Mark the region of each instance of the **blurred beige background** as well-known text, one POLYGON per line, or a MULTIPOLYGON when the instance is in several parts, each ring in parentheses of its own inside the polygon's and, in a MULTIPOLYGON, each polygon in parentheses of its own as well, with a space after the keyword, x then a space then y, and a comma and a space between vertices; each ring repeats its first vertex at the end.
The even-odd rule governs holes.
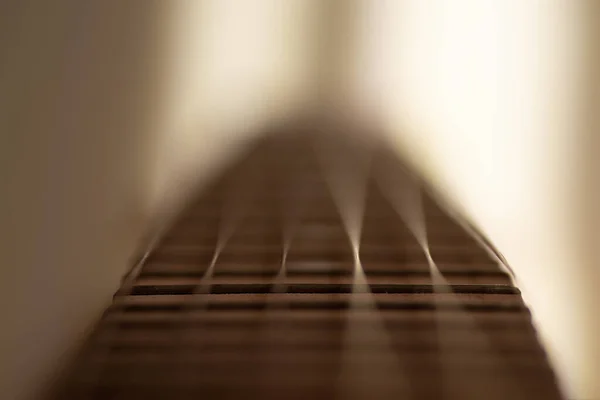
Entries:
POLYGON ((7 1, 0 4, 0 34, 2 57, 0 72, 0 157, 3 188, 0 203, 2 310, 0 384, 6 399, 39 398, 105 307, 140 247, 175 212, 192 189, 235 155, 254 134, 270 124, 316 108, 343 114, 361 114, 383 127, 398 150, 438 186, 439 190, 495 243, 512 265, 564 388, 575 399, 600 398, 596 371, 600 370, 599 271, 595 240, 598 234, 597 95, 597 3, 592 0, 505 0, 405 1, 227 0, 110 1, 7 1))

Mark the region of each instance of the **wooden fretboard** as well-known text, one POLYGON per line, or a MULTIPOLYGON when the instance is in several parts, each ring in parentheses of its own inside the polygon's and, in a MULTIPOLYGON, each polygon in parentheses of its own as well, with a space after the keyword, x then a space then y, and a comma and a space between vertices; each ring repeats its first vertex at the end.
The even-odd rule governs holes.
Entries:
POLYGON ((517 288, 492 255, 443 211, 393 155, 370 145, 342 137, 288 137, 283 135, 263 139, 249 153, 221 175, 187 208, 146 260, 132 284, 121 287, 67 380, 63 399, 85 399, 482 399, 560 399, 554 376, 517 288))

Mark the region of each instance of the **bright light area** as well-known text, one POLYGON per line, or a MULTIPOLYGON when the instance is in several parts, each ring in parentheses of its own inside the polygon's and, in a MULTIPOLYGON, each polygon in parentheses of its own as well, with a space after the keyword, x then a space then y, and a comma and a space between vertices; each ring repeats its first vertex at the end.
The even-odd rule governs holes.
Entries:
POLYGON ((368 100, 392 133, 399 149, 432 179, 441 191, 492 239, 516 271, 525 300, 532 306, 539 331, 564 385, 575 398, 597 398, 600 394, 597 378, 600 355, 597 351, 598 318, 590 307, 583 281, 593 278, 577 243, 580 215, 576 205, 581 164, 577 158, 585 135, 580 120, 584 93, 579 76, 586 49, 584 6, 583 2, 465 0, 461 1, 390 1, 365 2, 361 28, 363 35, 358 58, 362 67, 356 74, 354 83, 360 96, 368 100), (582 331, 595 333, 583 340, 582 331))

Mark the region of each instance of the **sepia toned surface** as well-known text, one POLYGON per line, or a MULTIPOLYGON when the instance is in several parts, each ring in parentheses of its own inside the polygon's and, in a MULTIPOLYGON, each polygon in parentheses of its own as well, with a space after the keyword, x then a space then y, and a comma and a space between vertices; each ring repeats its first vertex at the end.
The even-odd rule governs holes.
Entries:
POLYGON ((511 279, 490 251, 447 215, 397 159, 375 143, 346 136, 305 134, 268 136, 211 184, 182 214, 140 266, 128 276, 82 352, 60 392, 61 398, 103 399, 224 398, 361 399, 365 398, 463 399, 560 399, 554 375, 539 344, 529 313, 511 279))

